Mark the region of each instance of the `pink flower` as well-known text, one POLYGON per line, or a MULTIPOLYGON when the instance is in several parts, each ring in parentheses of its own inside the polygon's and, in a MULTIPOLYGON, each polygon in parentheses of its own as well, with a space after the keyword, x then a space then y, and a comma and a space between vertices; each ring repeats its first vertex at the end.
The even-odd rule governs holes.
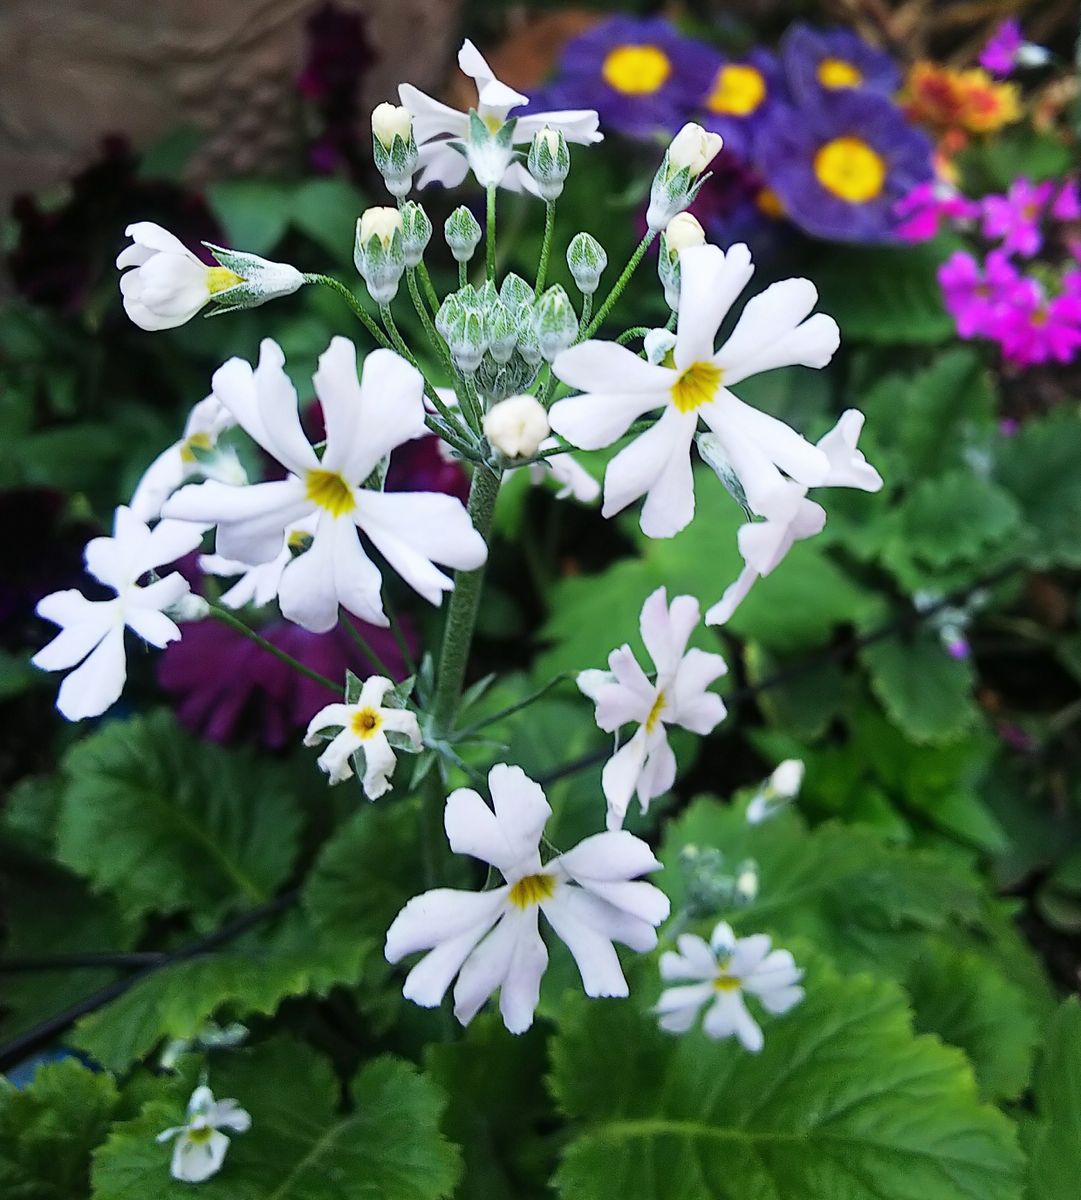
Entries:
POLYGON ((901 222, 894 231, 901 240, 915 243, 929 240, 938 234, 940 222, 945 221, 958 224, 975 220, 980 214, 980 204, 970 200, 948 184, 941 181, 926 181, 919 184, 894 205, 894 214, 901 222))
POLYGON ((1025 280, 1009 301, 997 314, 993 336, 1000 342, 1004 358, 1015 365, 1024 367, 1053 360, 1064 364, 1072 361, 1081 345, 1081 296, 1063 293, 1048 300, 1042 287, 1035 280, 1025 280))
POLYGON ((1001 249, 1007 253, 1016 253, 1024 257, 1033 257, 1040 249, 1043 242, 1040 223, 1055 188, 1054 182, 1035 183, 1020 177, 1013 183, 1005 196, 986 196, 983 201, 983 234, 990 239, 1001 240, 1001 249))
POLYGON ((980 54, 978 60, 979 64, 992 74, 1001 77, 1007 77, 1012 73, 1017 61, 1018 55, 1024 43, 1019 21, 1012 18, 1002 22, 997 28, 980 54))
POLYGON ((1052 202, 1049 210, 1052 217, 1059 221, 1075 221, 1081 219, 1081 195, 1079 195, 1078 182, 1074 179, 1069 179, 1064 182, 1056 197, 1052 202))
POLYGON ((1000 309, 1007 304, 1022 282, 1019 274, 1002 251, 991 251, 983 268, 971 255, 957 250, 939 269, 938 277, 946 307, 956 322, 958 335, 964 339, 992 335, 1000 309))

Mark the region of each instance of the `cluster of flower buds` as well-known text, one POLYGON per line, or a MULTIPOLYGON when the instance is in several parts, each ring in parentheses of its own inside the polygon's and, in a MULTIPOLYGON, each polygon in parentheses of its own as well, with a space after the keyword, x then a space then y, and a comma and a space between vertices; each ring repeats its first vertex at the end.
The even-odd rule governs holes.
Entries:
POLYGON ((371 121, 374 161, 392 195, 400 199, 409 194, 418 160, 418 150, 412 128, 412 116, 407 108, 384 102, 376 106, 372 113, 371 121))
POLYGON ((366 210, 358 220, 354 252, 354 261, 367 286, 369 293, 378 304, 387 304, 396 296, 401 277, 407 265, 402 214, 397 208, 374 207, 366 210))
POLYGON ((606 252, 598 241, 588 233, 580 232, 571 239, 567 252, 567 263, 576 286, 583 295, 592 295, 598 288, 601 276, 607 265, 608 260, 606 252))
POLYGON ((561 195, 570 167, 570 157, 566 139, 562 132, 545 126, 533 139, 528 156, 527 165, 530 174, 536 184, 539 195, 547 202, 554 202, 561 195))
POLYGON ((437 331, 447 344, 455 364, 461 372, 471 374, 477 370, 489 346, 489 337, 483 295, 473 285, 467 284, 444 299, 436 315, 435 324, 437 331))
POLYGON ((759 892, 759 877, 757 864, 752 860, 743 860, 733 870, 725 868, 723 852, 714 847, 700 847, 690 843, 682 848, 679 858, 679 865, 684 877, 688 910, 693 917, 713 915, 753 903, 759 892))
POLYGON ((650 200, 646 220, 649 228, 657 233, 663 230, 674 216, 686 209, 695 199, 701 187, 709 176, 705 169, 720 150, 723 144, 721 135, 707 131, 696 123, 686 123, 669 145, 651 186, 650 200))
POLYGON ((704 245, 706 241, 704 229, 692 213, 680 212, 670 220, 661 235, 658 262, 658 271, 667 303, 674 313, 678 310, 680 283, 680 253, 684 248, 704 245))

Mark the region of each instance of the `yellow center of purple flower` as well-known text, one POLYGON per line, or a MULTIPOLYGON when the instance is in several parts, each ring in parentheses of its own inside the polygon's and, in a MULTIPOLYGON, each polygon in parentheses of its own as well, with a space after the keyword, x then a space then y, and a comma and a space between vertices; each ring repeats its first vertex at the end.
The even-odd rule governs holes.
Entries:
POLYGON ((511 904, 523 911, 552 897, 555 891, 556 881, 554 876, 544 873, 522 877, 510 889, 508 897, 511 904))
POLYGON ((664 691, 658 691, 656 697, 646 720, 645 727, 647 733, 652 733, 658 722, 665 705, 666 699, 664 691))
POLYGON ((382 724, 382 719, 376 710, 370 707, 366 707, 356 712, 353 716, 350 723, 352 732, 362 740, 367 740, 378 732, 382 724))
POLYGON ((672 402, 678 411, 685 413, 694 411, 713 400, 721 383, 723 374, 722 370, 711 362, 696 362, 684 370, 677 378, 671 389, 672 402))
POLYGON ((759 70, 746 64, 730 64, 722 67, 717 75, 711 92, 706 101, 706 107, 712 112, 723 115, 746 116, 756 111, 766 97, 766 81, 759 70))
POLYGON ((774 190, 767 187, 762 187, 755 197, 756 208, 765 215, 774 219, 780 219, 784 214, 783 202, 774 190))
POLYGON ((648 95, 654 93, 665 83, 671 72, 671 64, 666 54, 656 46, 646 45, 622 45, 611 50, 605 58, 602 68, 603 78, 613 89, 627 95, 648 95))
POLYGON ((180 448, 180 456, 183 463, 194 464, 199 460, 196 451, 209 452, 213 448, 210 436, 205 433, 196 433, 185 439, 180 448))
POLYGON ((207 283, 209 294, 214 295, 243 283, 244 279, 229 269, 220 267, 207 268, 207 283))
POLYGON ((335 517, 343 516, 353 511, 356 505, 352 491, 340 473, 317 469, 308 471, 306 478, 306 498, 335 517))
POLYGON ((827 142, 820 147, 815 155, 813 167, 815 175, 824 188, 843 200, 855 204, 866 203, 876 198, 882 191, 887 173, 885 160, 862 139, 852 136, 843 136, 827 142))
POLYGON ((834 90, 858 87, 863 83, 863 77, 861 71, 853 64, 841 59, 827 57, 820 62, 817 71, 817 77, 823 87, 834 90))

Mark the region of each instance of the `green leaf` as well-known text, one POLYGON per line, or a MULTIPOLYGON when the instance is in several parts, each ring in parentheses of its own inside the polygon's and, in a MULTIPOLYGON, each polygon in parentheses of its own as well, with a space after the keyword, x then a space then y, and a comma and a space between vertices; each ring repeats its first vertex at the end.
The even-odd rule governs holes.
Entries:
POLYGON ((860 653, 860 659, 869 672, 871 688, 892 721, 913 741, 923 744, 940 744, 956 740, 972 725, 977 712, 972 696, 972 672, 970 664, 950 658, 938 638, 928 632, 920 632, 910 639, 893 636, 865 646, 860 653))
POLYGON ((783 1017, 767 1019, 764 1050, 751 1056, 733 1039, 713 1043, 698 1031, 677 1038, 660 1032, 654 1019, 625 1002, 568 1000, 552 1052, 552 1088, 566 1116, 583 1122, 567 1148, 555 1181, 561 1196, 581 1200, 734 1200, 751 1197, 773 1200, 1018 1200, 1021 1160, 1012 1127, 1002 1114, 977 1100, 972 1074, 961 1054, 928 1037, 914 1036, 904 999, 898 987, 864 976, 844 978, 816 965, 805 976, 805 1001, 783 1017))
POLYGON ((1038 1120, 1030 1151, 1030 1164, 1027 1195, 1032 1200, 1075 1200, 1081 1175, 1081 1004, 1075 996, 1060 1005, 1051 1025, 1035 1089, 1038 1120))
POLYGON ((292 223, 330 255, 336 264, 351 264, 356 222, 364 207, 364 201, 357 189, 345 179, 326 177, 306 181, 297 188, 292 198, 292 223))
POLYGON ((989 549, 999 545, 1018 528, 1021 518, 1020 509, 1010 494, 994 483, 962 469, 954 469, 940 476, 932 476, 916 483, 900 510, 900 525, 897 536, 903 542, 906 553, 935 567, 946 567, 961 561, 976 561, 989 549))
POLYGON ((119 1095, 111 1077, 93 1072, 72 1058, 39 1067, 30 1086, 21 1091, 0 1077, 0 1194, 7 1200, 69 1200, 87 1194, 91 1150, 104 1141, 119 1095))
POLYGON ((283 236, 289 224, 292 203, 291 186, 264 179, 236 179, 216 182, 208 186, 207 193, 212 209, 224 227, 228 248, 264 256, 274 249, 283 236))
POLYGON ((201 926, 212 927, 226 910, 266 902, 287 877, 296 856, 301 819, 296 803, 272 770, 243 756, 189 737, 167 712, 108 723, 72 749, 64 760, 65 786, 58 831, 58 858, 99 890, 113 892, 123 913, 130 917, 191 911, 201 926))
POLYGON ((195 1035, 212 1015, 225 1007, 229 1019, 246 1019, 254 1014, 272 1015, 286 998, 326 994, 335 984, 355 982, 372 944, 361 939, 338 938, 315 931, 302 915, 296 913, 270 934, 253 935, 233 946, 159 970, 104 1007, 79 1022, 70 1040, 104 1066, 118 1072, 149 1053, 164 1038, 188 1039, 195 1035))
MULTIPOLYGON (((253 1117, 250 1131, 233 1136, 222 1170, 197 1190, 210 1200, 405 1200, 437 1200, 450 1194, 459 1173, 457 1150, 438 1131, 444 1100, 437 1087, 406 1062, 386 1056, 363 1066, 351 1087, 351 1112, 339 1113, 340 1086, 328 1063, 306 1046, 281 1040, 224 1058, 210 1080, 218 1097, 234 1097, 253 1117)), ((192 1187, 169 1177, 170 1147, 153 1140, 162 1129, 181 1122, 185 1097, 177 1093, 172 1102, 151 1101, 137 1119, 116 1126, 107 1143, 95 1154, 92 1200, 166 1200, 191 1196, 192 1187)))
POLYGON ((1044 568, 1056 565, 1081 567, 1081 472, 1076 468, 1081 456, 1081 419, 1073 407, 1065 406, 1045 418, 1028 421, 1014 437, 1003 440, 998 452, 997 479, 1017 499, 1029 528, 1028 537, 1018 548, 1032 567, 1044 568))

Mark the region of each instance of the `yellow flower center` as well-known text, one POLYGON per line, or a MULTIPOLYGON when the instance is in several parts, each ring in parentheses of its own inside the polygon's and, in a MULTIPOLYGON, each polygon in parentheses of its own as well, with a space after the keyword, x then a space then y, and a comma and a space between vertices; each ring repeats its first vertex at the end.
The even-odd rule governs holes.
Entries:
POLYGON ((549 874, 541 873, 523 877, 511 887, 508 898, 513 905, 523 911, 548 899, 554 895, 556 884, 555 877, 549 874))
POLYGON ((607 54, 602 67, 603 79, 614 89, 626 95, 646 95, 654 93, 665 83, 671 72, 671 64, 666 54, 657 47, 648 45, 624 45, 615 48, 607 54))
POLYGON ((382 718, 374 708, 366 707, 355 713, 351 720, 351 728, 353 733, 362 740, 367 740, 378 732, 382 724, 382 718))
POLYGON ((735 64, 722 67, 718 73, 712 91, 706 101, 706 107, 714 113, 738 116, 746 116, 752 113, 761 105, 766 95, 766 82, 760 71, 746 64, 735 64))
POLYGON ((841 136, 822 145, 815 155, 814 172, 820 183, 830 192, 849 203, 865 203, 874 199, 881 193, 886 179, 886 164, 883 158, 863 140, 852 136, 841 136))
POLYGON ((784 208, 783 203, 775 191, 767 187, 762 187, 755 197, 756 207, 765 215, 774 219, 779 219, 784 216, 784 208))
POLYGON ((824 58, 817 68, 817 77, 822 86, 829 89, 841 89, 857 87, 861 85, 863 81, 862 73, 856 66, 844 60, 833 58, 824 58))
POLYGON ((647 733, 652 733, 658 722, 666 702, 665 692, 659 690, 645 722, 645 728, 647 733))
POLYGON ((243 278, 227 268, 218 266, 207 268, 207 282, 209 294, 214 295, 229 289, 245 282, 243 278))
POLYGON ((741 987, 741 982, 739 978, 727 975, 719 975, 714 979, 713 984, 714 989, 720 992, 727 992, 738 991, 741 987))
POLYGON ((193 464, 198 461, 196 450, 209 451, 214 447, 209 435, 205 433, 195 433, 181 443, 180 454, 181 460, 186 464, 193 464))
POLYGON ((671 391, 672 402, 679 411, 684 413, 694 411, 713 400, 722 381, 723 373, 721 369, 711 362, 696 362, 684 370, 673 385, 671 391))
POLYGON ((355 507, 355 500, 351 489, 340 473, 317 469, 307 472, 306 483, 306 495, 309 500, 335 517, 339 517, 352 512, 355 507))
POLYGON ((190 1142, 197 1144, 203 1144, 210 1141, 213 1135, 214 1131, 210 1126, 188 1130, 187 1137, 190 1142))

